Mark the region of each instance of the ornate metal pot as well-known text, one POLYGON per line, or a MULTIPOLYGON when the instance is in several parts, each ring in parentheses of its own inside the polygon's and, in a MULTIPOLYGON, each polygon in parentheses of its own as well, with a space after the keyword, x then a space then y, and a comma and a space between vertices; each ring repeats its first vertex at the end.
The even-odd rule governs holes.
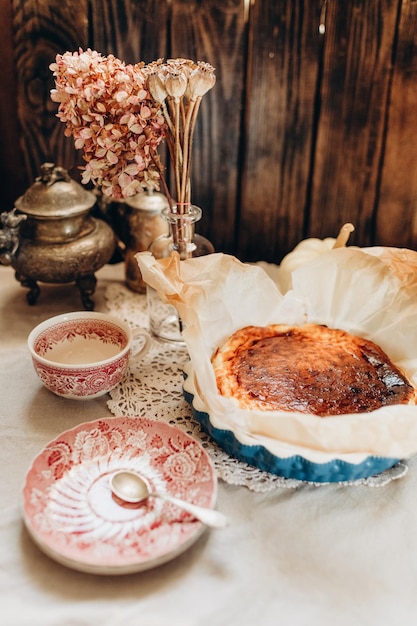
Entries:
POLYGON ((14 210, 0 214, 2 228, 0 232, 0 262, 4 265, 11 265, 16 271, 16 278, 24 287, 28 287, 27 300, 29 304, 35 304, 40 292, 38 281, 46 283, 70 283, 75 281, 80 291, 83 305, 89 311, 95 307, 91 297, 94 293, 96 285, 95 272, 110 260, 116 247, 116 237, 111 227, 102 220, 92 217, 89 213, 96 201, 96 196, 71 179, 66 170, 51 163, 44 163, 41 168, 41 174, 30 188, 16 201, 14 210))
POLYGON ((134 292, 145 293, 146 289, 135 255, 138 252, 146 251, 154 240, 162 235, 167 235, 169 231, 168 222, 162 217, 162 210, 169 207, 167 198, 162 194, 152 190, 148 190, 127 199, 123 204, 119 204, 118 211, 120 227, 120 238, 125 245, 125 277, 127 286, 134 292))

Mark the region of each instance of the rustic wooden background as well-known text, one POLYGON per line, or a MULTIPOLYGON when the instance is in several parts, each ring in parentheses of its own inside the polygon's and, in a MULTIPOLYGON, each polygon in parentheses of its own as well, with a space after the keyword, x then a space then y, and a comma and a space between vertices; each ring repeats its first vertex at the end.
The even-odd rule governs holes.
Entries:
POLYGON ((89 47, 106 54, 112 53, 127 62, 150 61, 160 57, 184 57, 207 61, 216 67, 217 86, 204 98, 196 133, 193 166, 193 201, 205 211, 198 230, 213 242, 217 250, 235 254, 244 261, 263 259, 276 262, 305 236, 335 236, 343 222, 352 221, 356 228, 350 242, 359 245, 390 245, 417 249, 417 6, 416 0, 103 0, 0 0, 0 138, 1 211, 11 209, 16 198, 32 183, 42 163, 50 160, 69 169, 74 178, 83 159, 63 133, 63 124, 55 118, 56 106, 48 96, 54 80, 48 67, 57 53, 89 47))

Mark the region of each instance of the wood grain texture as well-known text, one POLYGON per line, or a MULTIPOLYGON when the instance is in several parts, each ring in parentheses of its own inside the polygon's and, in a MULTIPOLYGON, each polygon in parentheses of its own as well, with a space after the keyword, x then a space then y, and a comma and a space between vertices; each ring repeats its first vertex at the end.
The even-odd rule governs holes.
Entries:
POLYGON ((243 0, 205 0, 201 2, 175 1, 172 5, 171 40, 171 56, 190 58, 196 61, 205 61, 216 67, 216 83, 213 89, 204 96, 200 110, 194 139, 192 173, 192 201, 203 209, 203 219, 196 229, 211 240, 217 250, 232 253, 235 249, 235 228, 236 212, 240 194, 239 183, 239 171, 241 155, 241 124, 246 70, 245 9, 243 0))
POLYGON ((105 55, 113 54, 125 62, 134 64, 142 61, 148 63, 161 57, 165 57, 167 53, 167 35, 169 8, 167 0, 111 0, 89 0, 89 46, 105 55))
POLYGON ((376 209, 375 241, 387 245, 417 248, 417 2, 403 2, 398 27, 397 41, 393 57, 393 76, 387 120, 387 129, 380 188, 378 202, 376 209))
POLYGON ((24 188, 28 181, 23 158, 20 148, 21 135, 16 110, 17 84, 14 70, 13 39, 13 32, 12 23, 13 15, 12 6, 9 0, 0 0, 0 57, 2 61, 2 70, 0 75, 0 187, 1 191, 0 212, 12 209, 19 190, 24 188))
POLYGON ((83 154, 75 150, 72 139, 64 137, 63 125, 56 117, 57 105, 49 99, 54 77, 48 67, 58 53, 91 46, 104 54, 112 53, 129 63, 174 57, 186 57, 211 63, 216 68, 217 84, 203 99, 195 135, 192 172, 193 201, 203 208, 203 218, 196 229, 211 240, 218 251, 231 252, 244 261, 263 260, 277 262, 303 238, 334 236, 345 221, 354 222, 356 230, 349 242, 359 245, 390 245, 417 249, 417 2, 413 0, 353 0, 346 2, 327 0, 325 35, 317 32, 324 0, 250 0, 199 0, 0 0, 0 50, 3 62, 0 109, 0 173, 4 208, 9 209, 37 175, 42 162, 52 161, 67 168, 77 180, 83 154))
MULTIPOLYGON (((169 53, 168 48, 169 0, 108 0, 89 0, 89 47, 100 52, 104 55, 114 54, 118 58, 126 63, 133 64, 142 62, 149 63, 160 58, 165 58, 169 53)), ((166 148, 162 143, 159 152, 163 163, 167 161, 166 148)))
POLYGON ((56 119, 57 105, 50 100, 50 91, 54 84, 53 77, 48 65, 54 61, 56 54, 69 50, 74 50, 87 45, 87 7, 86 0, 52 0, 46 4, 33 0, 13 0, 14 23, 15 62, 18 87, 17 96, 17 114, 21 129, 21 148, 30 184, 40 172, 40 165, 46 161, 52 161, 67 168, 75 178, 78 173, 77 166, 81 161, 80 156, 75 153, 72 140, 64 138, 62 123, 56 119))
POLYGON ((293 2, 257 2, 252 8, 249 21, 250 35, 248 71, 245 106, 246 116, 244 145, 245 149, 242 178, 243 182, 237 246, 238 255, 243 259, 277 261, 302 238, 309 182, 315 111, 315 98, 320 59, 320 41, 318 33, 320 2, 304 2, 297 0, 293 2))
POLYGON ((370 246, 374 241, 373 223, 375 207, 378 200, 379 171, 383 153, 387 107, 389 103, 392 53, 396 35, 397 1, 381 0, 365 3, 360 0, 343 3, 329 1, 327 9, 322 81, 320 92, 320 104, 312 176, 313 181, 308 226, 308 232, 320 237, 335 236, 344 222, 351 222, 356 226, 351 241, 370 246))

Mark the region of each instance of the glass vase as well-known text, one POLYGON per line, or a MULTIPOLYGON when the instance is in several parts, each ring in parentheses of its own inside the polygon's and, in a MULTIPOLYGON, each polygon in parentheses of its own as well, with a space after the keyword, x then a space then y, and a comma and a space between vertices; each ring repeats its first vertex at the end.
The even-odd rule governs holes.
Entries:
MULTIPOLYGON (((163 209, 162 214, 169 224, 169 235, 157 237, 152 243, 149 248, 155 259, 161 259, 169 257, 173 252, 177 252, 182 260, 214 253, 214 248, 209 240, 195 232, 195 223, 202 218, 202 210, 194 205, 190 205, 185 212, 177 212, 177 207, 163 209)), ((175 307, 162 301, 155 289, 147 285, 146 289, 149 320, 149 330, 154 337, 163 341, 184 344, 182 335, 183 327, 182 322, 175 307)))

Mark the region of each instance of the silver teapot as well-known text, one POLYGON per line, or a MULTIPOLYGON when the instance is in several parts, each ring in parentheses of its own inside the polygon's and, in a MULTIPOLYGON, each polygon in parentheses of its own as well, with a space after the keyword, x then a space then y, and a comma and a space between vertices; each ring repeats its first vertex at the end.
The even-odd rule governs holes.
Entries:
POLYGON ((12 211, 0 214, 0 264, 11 265, 15 270, 16 279, 25 287, 29 288, 26 298, 29 304, 36 304, 40 291, 38 281, 46 283, 68 283, 75 282, 79 289, 84 309, 91 310, 95 307, 91 297, 94 293, 96 286, 95 272, 110 261, 116 247, 116 237, 111 227, 103 220, 94 217, 89 213, 96 202, 96 196, 71 179, 66 170, 51 163, 44 163, 41 167, 41 174, 23 196, 19 197, 12 211))

